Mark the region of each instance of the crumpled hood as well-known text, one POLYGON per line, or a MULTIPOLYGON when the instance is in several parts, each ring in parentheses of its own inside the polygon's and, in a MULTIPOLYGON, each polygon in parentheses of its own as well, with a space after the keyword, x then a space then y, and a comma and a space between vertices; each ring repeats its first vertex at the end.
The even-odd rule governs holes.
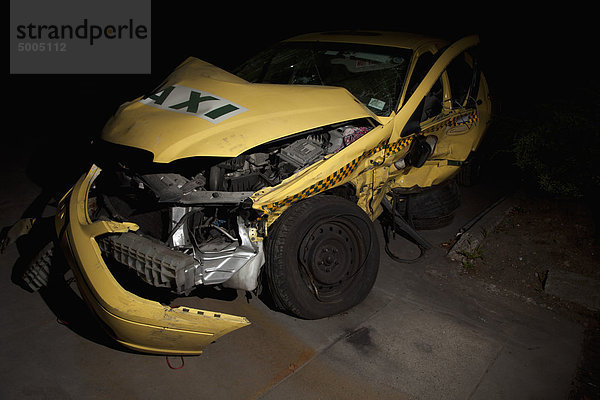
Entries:
POLYGON ((187 58, 167 79, 157 92, 147 97, 136 99, 122 105, 106 125, 101 136, 106 141, 147 150, 153 153, 155 162, 167 163, 184 157, 203 156, 233 157, 261 144, 290 135, 329 124, 366 117, 377 118, 345 89, 333 87, 265 84, 253 84, 210 64, 195 58, 187 58))

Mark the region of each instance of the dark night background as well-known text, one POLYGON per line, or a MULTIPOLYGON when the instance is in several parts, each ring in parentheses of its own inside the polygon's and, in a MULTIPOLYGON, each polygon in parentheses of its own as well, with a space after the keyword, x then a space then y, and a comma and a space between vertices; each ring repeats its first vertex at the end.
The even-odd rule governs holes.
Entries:
MULTIPOLYGON (((293 35, 313 31, 345 29, 375 29, 405 31, 436 35, 452 39, 474 33, 480 34, 482 61, 496 104, 502 104, 502 114, 527 116, 534 104, 553 98, 577 102, 578 98, 572 95, 574 88, 598 86, 593 66, 596 61, 592 45, 596 38, 590 10, 526 10, 505 4, 492 6, 482 3, 476 7, 466 5, 449 9, 428 5, 407 6, 404 2, 361 4, 343 7, 297 1, 268 5, 245 2, 240 6, 224 2, 209 7, 203 1, 194 6, 181 2, 152 2, 152 75, 9 75, 9 108, 6 115, 10 128, 4 131, 4 137, 15 151, 11 156, 18 158, 21 153, 30 154, 29 175, 42 188, 57 189, 49 186, 74 180, 87 156, 85 146, 120 104, 152 89, 186 57, 194 56, 226 69, 266 46, 293 35)), ((12 162, 9 156, 3 163, 12 162)))
MULTIPOLYGON (((61 196, 87 168, 90 159, 89 144, 120 104, 147 93, 158 85, 172 70, 191 55, 227 70, 263 48, 291 36, 312 31, 343 30, 383 30, 413 32, 444 37, 450 40, 479 33, 481 62, 498 112, 483 143, 496 157, 487 157, 497 172, 486 183, 496 186, 500 176, 504 183, 527 186, 536 179, 536 167, 549 172, 559 187, 565 182, 577 182, 595 215, 597 240, 600 244, 600 170, 600 132, 598 61, 598 14, 594 3, 560 2, 542 2, 543 7, 524 2, 449 2, 453 7, 443 7, 421 0, 385 2, 378 1, 331 3, 296 0, 271 4, 262 2, 153 1, 151 30, 152 52, 152 74, 144 75, 9 75, 8 109, 4 109, 5 125, 2 135, 0 166, 4 178, 0 194, 0 212, 8 214, 19 201, 29 200, 31 183, 19 181, 24 167, 28 179, 39 188, 40 194, 32 204, 23 204, 23 217, 39 217, 44 206, 61 196), (520 142, 514 139, 531 139, 528 132, 542 132, 538 139, 520 142)), ((547 235, 546 226, 541 224, 539 236, 547 235)), ((592 356, 590 365, 596 372, 598 363, 592 356)), ((572 266, 581 261, 574 256, 572 266)), ((527 384, 529 374, 522 379, 527 384)))

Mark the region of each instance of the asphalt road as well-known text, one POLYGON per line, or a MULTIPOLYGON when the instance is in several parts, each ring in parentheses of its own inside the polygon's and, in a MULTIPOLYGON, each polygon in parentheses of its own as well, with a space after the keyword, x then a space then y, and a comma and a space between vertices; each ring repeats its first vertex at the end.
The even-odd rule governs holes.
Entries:
MULTIPOLYGON (((177 301, 194 307, 246 316, 253 324, 223 337, 208 347, 201 356, 180 358, 138 354, 120 348, 104 335, 69 286, 52 292, 29 293, 12 282, 11 274, 19 255, 17 246, 10 246, 0 257, 0 295, 4 311, 0 317, 1 330, 0 399, 165 399, 169 398, 282 400, 295 399, 566 399, 576 370, 583 329, 550 311, 514 298, 503 297, 484 285, 457 276, 457 264, 449 261, 441 244, 450 241, 462 227, 504 193, 497 186, 481 185, 463 189, 463 202, 452 225, 440 230, 421 232, 435 247, 414 264, 398 264, 382 252, 380 273, 372 292, 363 303, 344 314, 317 321, 300 320, 272 310, 259 299, 235 292, 221 298, 186 298, 177 301)), ((5 162, 3 183, 0 195, 0 227, 13 224, 42 192, 26 173, 30 155, 21 149, 4 146, 1 154, 5 162)), ((408 242, 398 239, 391 246, 396 252, 410 256, 414 250, 408 242)))

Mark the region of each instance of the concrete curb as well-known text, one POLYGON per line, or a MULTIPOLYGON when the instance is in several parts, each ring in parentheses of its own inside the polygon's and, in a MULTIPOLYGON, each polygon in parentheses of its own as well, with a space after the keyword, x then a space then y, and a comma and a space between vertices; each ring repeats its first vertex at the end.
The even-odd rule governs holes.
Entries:
POLYGON ((467 255, 475 253, 477 249, 482 243, 487 235, 493 231, 504 219, 509 212, 514 208, 517 202, 513 194, 502 197, 481 213, 476 216, 457 233, 457 239, 447 253, 447 257, 451 260, 463 263, 468 259, 467 255))

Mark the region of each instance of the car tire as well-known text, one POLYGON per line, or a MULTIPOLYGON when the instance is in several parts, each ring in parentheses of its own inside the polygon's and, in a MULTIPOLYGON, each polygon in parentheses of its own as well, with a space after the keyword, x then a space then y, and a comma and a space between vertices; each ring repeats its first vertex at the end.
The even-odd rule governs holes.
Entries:
POLYGON ((481 176, 481 165, 480 161, 478 157, 475 153, 471 153, 469 157, 463 164, 460 168, 456 176, 457 183, 462 186, 470 187, 478 183, 481 176))
POLYGON ((349 200, 337 196, 319 195, 299 202, 291 206, 275 221, 270 229, 266 241, 266 275, 269 292, 274 303, 282 310, 303 319, 317 319, 335 315, 347 310, 363 301, 370 291, 376 279, 379 265, 379 246, 374 224, 362 209, 349 200))
POLYGON ((419 192, 401 195, 401 201, 396 201, 396 211, 401 215, 417 230, 431 230, 441 228, 450 224, 454 217, 454 213, 460 204, 460 189, 455 179, 451 179, 441 184, 423 190, 419 192))

